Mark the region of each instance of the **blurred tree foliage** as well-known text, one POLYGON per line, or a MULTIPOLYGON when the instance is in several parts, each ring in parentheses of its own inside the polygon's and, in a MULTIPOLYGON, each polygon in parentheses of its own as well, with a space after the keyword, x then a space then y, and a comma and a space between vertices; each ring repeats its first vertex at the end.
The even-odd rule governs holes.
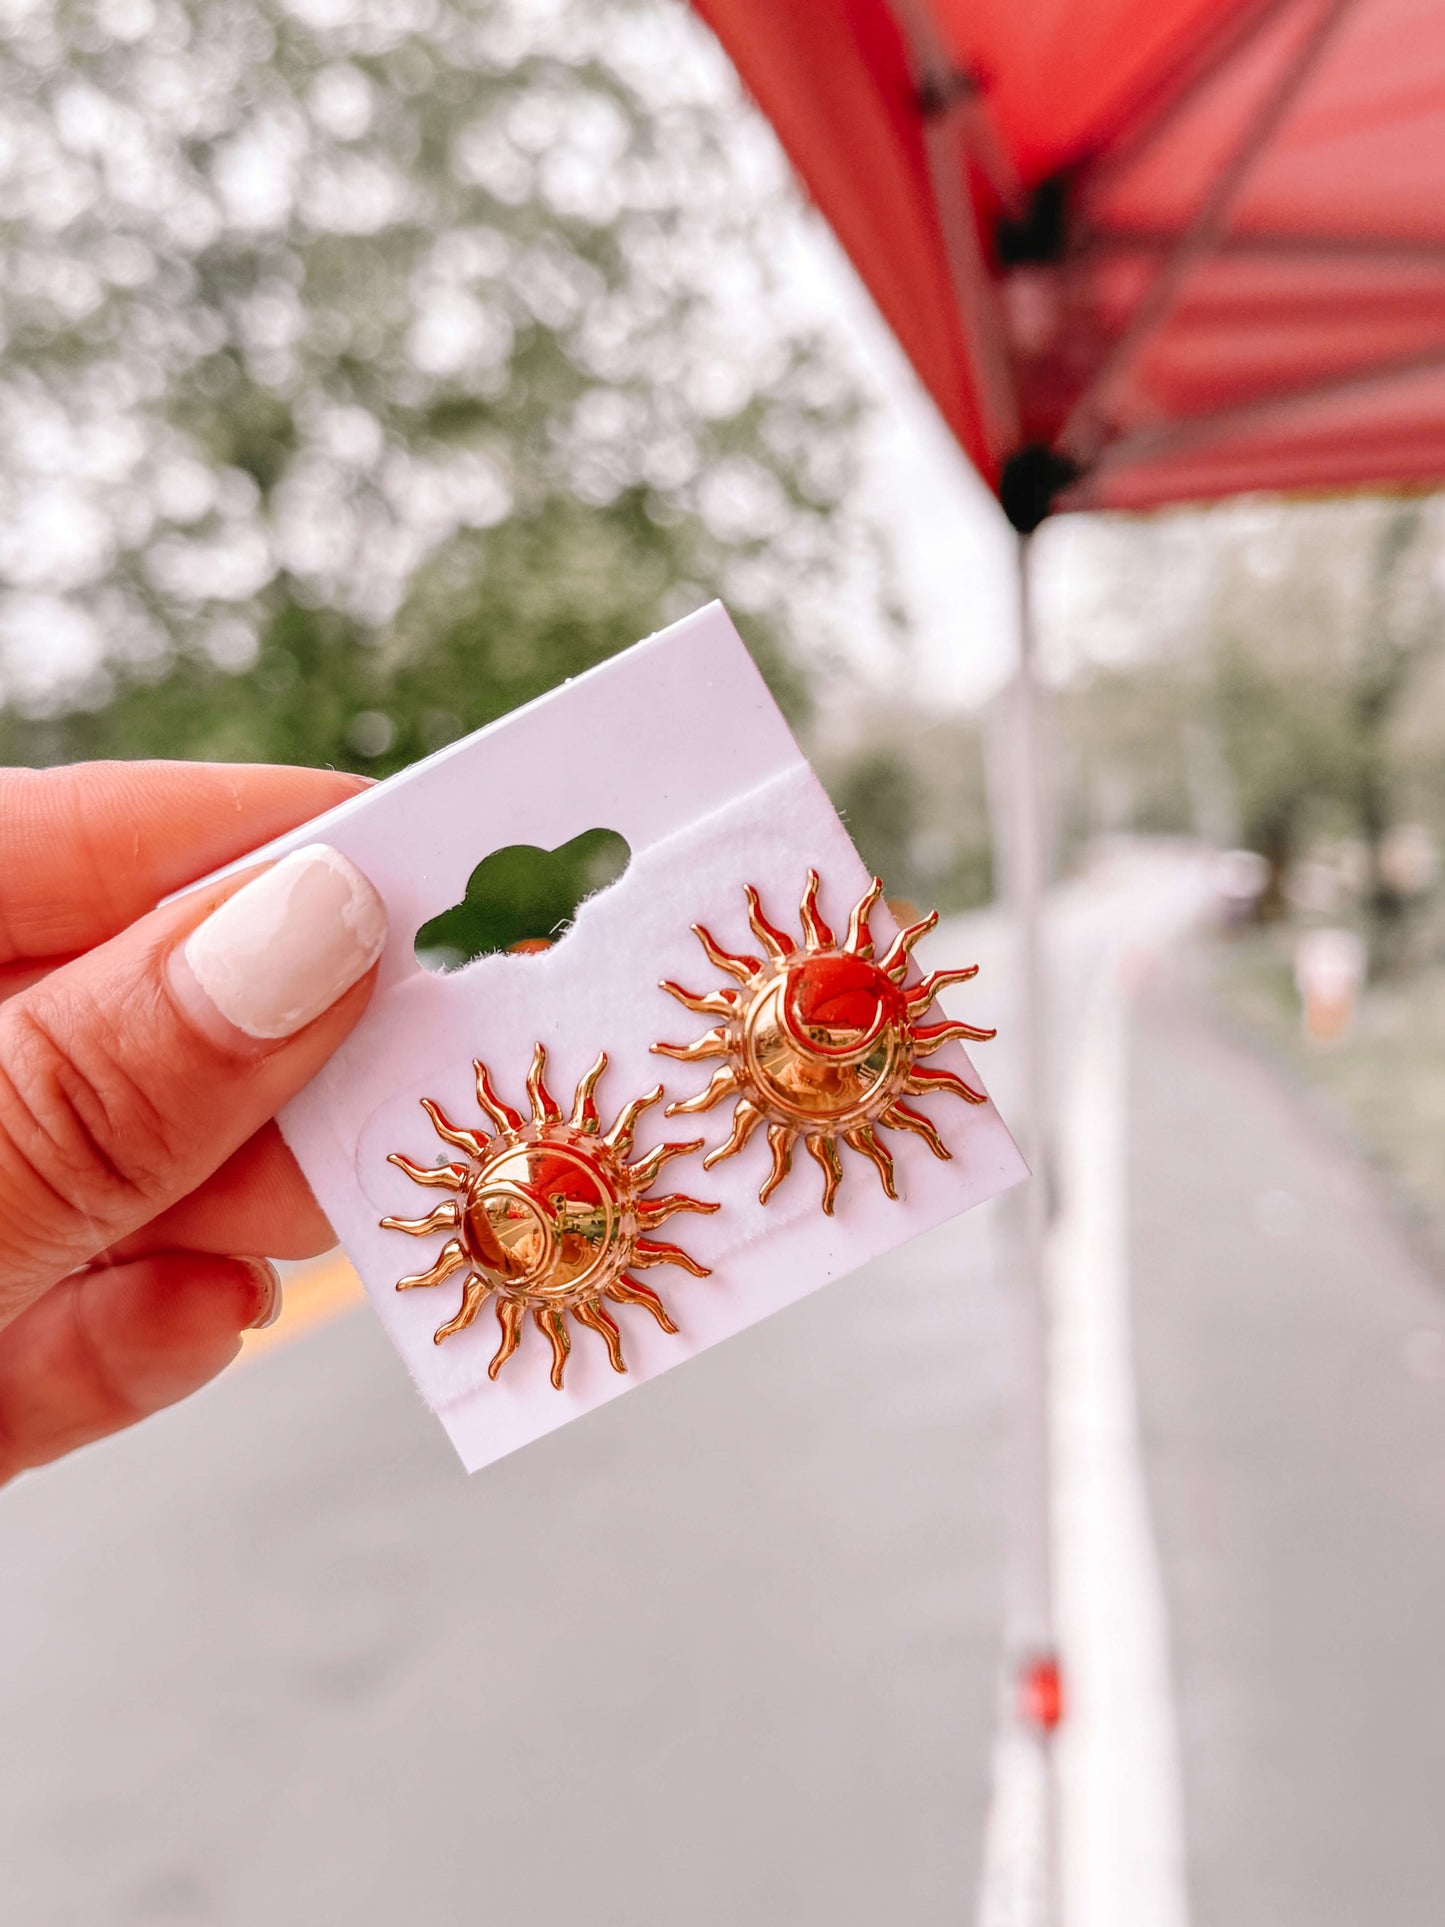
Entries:
POLYGON ((913 898, 916 887, 913 856, 922 814, 921 786, 915 768, 894 749, 876 748, 864 751, 843 770, 834 786, 835 802, 848 825, 865 863, 894 891, 913 898))
POLYGON ((8 227, 0 428, 0 760, 156 754, 348 764, 384 774, 485 722, 722 592, 784 702, 799 710, 808 669, 832 664, 828 623, 867 537, 846 512, 859 417, 856 383, 833 343, 796 323, 785 295, 787 175, 712 44, 682 7, 635 0, 20 0, 0 24, 0 78, 10 107, 0 139, 0 214, 8 227))
POLYGON ((1075 837, 1120 829, 1194 833, 1258 850, 1271 864, 1265 911, 1280 913, 1291 868, 1323 842, 1351 842, 1361 853, 1363 911, 1372 925, 1376 962, 1388 967, 1398 950, 1408 901, 1388 857, 1393 834, 1409 822, 1445 840, 1445 503, 1436 497, 1295 504, 1253 503, 1114 526, 1100 548, 1107 561, 1098 598, 1114 611, 1112 627, 1066 680, 1060 697, 1070 758, 1075 837))
POLYGON ((875 702, 868 707, 868 739, 822 765, 820 770, 866 864, 885 881, 889 894, 923 908, 955 913, 988 902, 995 888, 983 724, 970 714, 926 715, 909 706, 875 702))

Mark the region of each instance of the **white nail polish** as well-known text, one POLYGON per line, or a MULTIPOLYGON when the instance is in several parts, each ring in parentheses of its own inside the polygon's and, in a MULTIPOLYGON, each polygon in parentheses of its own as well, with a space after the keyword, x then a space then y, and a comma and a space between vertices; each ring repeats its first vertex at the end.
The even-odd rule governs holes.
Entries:
POLYGON ((192 933, 178 954, 195 986, 228 1023, 255 1040, 276 1040, 291 1036, 327 1009, 371 967, 383 948, 387 931, 385 909, 374 887, 356 866, 333 847, 318 843, 292 852, 221 905, 192 933))

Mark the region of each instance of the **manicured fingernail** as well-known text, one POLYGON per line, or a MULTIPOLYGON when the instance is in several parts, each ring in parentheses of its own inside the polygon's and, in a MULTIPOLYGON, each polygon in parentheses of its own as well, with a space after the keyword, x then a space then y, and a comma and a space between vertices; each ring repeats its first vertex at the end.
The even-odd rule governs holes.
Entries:
POLYGON ((244 1330, 264 1330, 275 1324, 281 1313, 283 1305, 283 1291, 279 1273, 267 1259, 249 1259, 237 1260, 255 1275, 258 1309, 244 1330))
POLYGON ((328 1008, 372 966, 383 948, 387 932, 386 911, 374 887, 356 866, 331 846, 316 844, 294 851, 223 903, 192 933, 173 960, 215 1010, 233 1027, 254 1039, 274 1040, 292 1036, 328 1008))

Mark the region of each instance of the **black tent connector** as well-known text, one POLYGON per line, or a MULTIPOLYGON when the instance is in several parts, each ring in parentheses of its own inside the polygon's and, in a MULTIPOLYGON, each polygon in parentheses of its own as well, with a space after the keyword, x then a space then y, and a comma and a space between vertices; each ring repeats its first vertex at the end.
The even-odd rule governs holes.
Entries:
POLYGON ((1000 503, 1010 524, 1021 534, 1032 534, 1052 512, 1058 496, 1081 476, 1081 467, 1071 457, 1042 443, 1033 443, 1018 449, 1005 460, 1000 473, 998 491, 1000 503))

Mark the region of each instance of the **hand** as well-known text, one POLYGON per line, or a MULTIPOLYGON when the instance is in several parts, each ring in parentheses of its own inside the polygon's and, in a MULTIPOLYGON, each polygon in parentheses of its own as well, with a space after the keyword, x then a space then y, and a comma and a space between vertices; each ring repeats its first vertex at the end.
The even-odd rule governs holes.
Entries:
POLYGON ((266 1257, 304 1257, 328 1248, 334 1237, 271 1119, 339 1044, 366 1006, 385 933, 385 911, 367 879, 339 853, 318 845, 156 909, 159 899, 358 792, 363 779, 303 769, 140 763, 0 772, 0 1480, 122 1427, 198 1389, 237 1354, 242 1329, 269 1321, 280 1287, 266 1257))

